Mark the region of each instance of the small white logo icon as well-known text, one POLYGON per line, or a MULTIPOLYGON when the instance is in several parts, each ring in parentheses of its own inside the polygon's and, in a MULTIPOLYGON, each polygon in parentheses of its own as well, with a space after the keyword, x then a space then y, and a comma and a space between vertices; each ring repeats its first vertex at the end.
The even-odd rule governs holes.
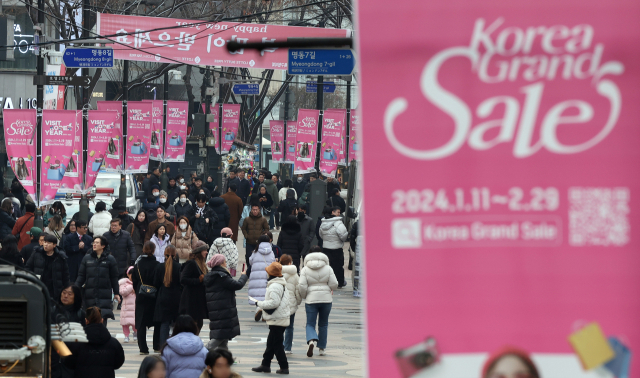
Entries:
POLYGON ((252 68, 255 64, 254 60, 251 60, 249 63, 249 64, 252 68))
POLYGON ((195 62, 198 63, 199 63, 201 59, 200 60, 199 56, 196 56, 195 58, 195 62))
POLYGON ((407 218, 403 219, 396 219, 392 221, 392 246, 396 248, 418 248, 422 246, 421 225, 421 220, 416 218, 407 218))

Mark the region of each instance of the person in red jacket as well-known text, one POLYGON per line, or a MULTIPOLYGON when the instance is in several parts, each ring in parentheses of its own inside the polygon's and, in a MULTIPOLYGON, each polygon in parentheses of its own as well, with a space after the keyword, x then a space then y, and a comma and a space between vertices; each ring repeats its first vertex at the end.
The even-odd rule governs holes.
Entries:
POLYGON ((34 222, 35 208, 35 204, 28 202, 25 206, 26 210, 25 215, 17 219, 15 224, 12 230, 12 234, 17 237, 19 234, 18 249, 21 250, 25 246, 31 242, 31 236, 26 233, 28 231, 33 227, 34 222))

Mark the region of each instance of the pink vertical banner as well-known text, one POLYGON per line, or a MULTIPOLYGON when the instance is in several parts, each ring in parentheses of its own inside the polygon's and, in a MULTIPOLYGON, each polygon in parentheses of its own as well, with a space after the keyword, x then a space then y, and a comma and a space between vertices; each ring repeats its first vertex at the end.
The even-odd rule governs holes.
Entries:
POLYGON ((319 110, 303 109, 299 109, 298 114, 296 141, 296 160, 294 168, 294 173, 304 173, 315 172, 315 163, 317 142, 318 138, 317 133, 318 132, 319 110))
POLYGON ((149 164, 149 159, 151 139, 152 118, 152 105, 150 102, 136 101, 128 101, 127 130, 126 173, 147 173, 149 164))
POLYGON ((319 168, 321 175, 328 177, 336 177, 337 169, 340 157, 340 151, 344 152, 344 134, 346 119, 346 109, 329 109, 324 111, 323 118, 319 168))
POLYGON ((114 137, 119 132, 118 123, 120 120, 120 115, 115 111, 89 110, 88 115, 87 156, 87 163, 85 188, 88 189, 94 186, 99 171, 103 168, 106 163, 106 158, 114 137))
POLYGON ((105 154, 103 168, 107 172, 122 173, 124 166, 123 157, 124 159, 123 144, 123 125, 122 121, 123 113, 122 101, 98 101, 97 103, 99 111, 115 111, 117 114, 114 128, 112 131, 106 155, 105 154))
POLYGON ((150 102, 152 105, 152 122, 150 152, 149 160, 163 161, 163 147, 164 143, 163 136, 163 132, 164 104, 162 100, 149 100, 143 102, 150 102))
POLYGON ((74 151, 77 117, 75 110, 43 110, 42 123, 42 140, 41 153, 42 159, 41 168, 40 205, 45 205, 53 202, 57 191, 63 188, 63 179, 69 166, 74 151))
POLYGON ((270 137, 271 147, 272 161, 275 163, 280 163, 284 162, 284 152, 285 148, 284 143, 284 121, 276 120, 269 120, 270 128, 270 137))
POLYGON ((287 121, 286 139, 285 158, 285 163, 291 164, 295 163, 296 139, 297 135, 297 121, 287 121))
POLYGON ((358 138, 357 136, 360 131, 360 127, 361 119, 358 109, 351 109, 350 123, 349 128, 350 128, 349 137, 349 144, 348 155, 349 153, 348 161, 359 160, 360 152, 360 145, 358 142, 358 138))
MULTIPOLYGON (((341 131, 342 139, 340 142, 340 148, 338 152, 338 166, 346 166, 346 147, 348 143, 346 139, 346 126, 347 128, 346 121, 341 123, 341 131)), ((345 121, 347 116, 346 109, 329 109, 327 110, 345 111, 345 121)))
MULTIPOLYGON (((218 145, 219 141, 218 132, 219 134, 219 107, 220 107, 218 103, 211 103, 210 108, 209 114, 213 115, 213 121, 209 123, 209 128, 211 132, 212 138, 213 136, 215 150, 219 153, 220 150, 218 145)), ((202 104, 202 109, 204 113, 205 110, 205 104, 202 104)))
POLYGON ((221 130, 222 138, 222 153, 225 154, 229 153, 234 140, 236 138, 239 126, 240 110, 241 104, 223 104, 222 109, 222 132, 221 130))
POLYGON ((167 101, 167 142, 165 145, 165 153, 164 162, 184 162, 185 158, 188 121, 188 115, 189 103, 186 101, 167 101))
POLYGON ((36 174, 37 164, 36 160, 38 142, 36 133, 37 117, 36 109, 5 109, 3 112, 4 135, 7 155, 12 168, 16 176, 24 188, 34 201, 37 202, 36 195, 36 184, 37 178, 36 174))
POLYGON ((74 143, 73 151, 59 190, 60 193, 81 193, 83 189, 83 182, 84 178, 83 171, 83 136, 82 111, 76 110, 75 134, 73 143, 74 143))

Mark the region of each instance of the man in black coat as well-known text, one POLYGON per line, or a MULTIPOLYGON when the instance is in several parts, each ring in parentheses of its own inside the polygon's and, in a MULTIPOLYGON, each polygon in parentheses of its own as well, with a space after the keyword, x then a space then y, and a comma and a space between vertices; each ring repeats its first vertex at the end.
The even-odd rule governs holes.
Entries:
POLYGON ((314 221, 307 213, 308 205, 298 205, 297 219, 299 226, 300 224, 301 230, 302 238, 304 242, 304 247, 301 254, 302 258, 305 258, 308 253, 309 253, 313 239, 315 235, 316 230, 316 226, 314 221))
POLYGON ((231 181, 231 182, 236 184, 237 188, 236 193, 242 200, 245 205, 251 191, 251 185, 249 181, 245 177, 245 171, 239 168, 236 173, 237 173, 237 178, 231 181))
POLYGON ((293 265, 295 265, 299 273, 301 256, 304 247, 305 241, 302 236, 300 224, 297 222, 297 218, 293 215, 289 215, 283 223, 281 231, 278 236, 277 244, 281 249, 283 254, 287 254, 291 256, 293 260, 293 265))
POLYGON ((110 334, 105 325, 98 323, 92 323, 83 327, 87 337, 88 343, 67 343, 72 354, 62 359, 62 361, 69 369, 73 369, 76 377, 107 378, 114 377, 114 371, 120 368, 123 364, 125 360, 125 354, 122 345, 114 338, 110 334))
POLYGON ((216 223, 213 225, 212 236, 212 241, 221 236, 221 230, 224 228, 229 226, 229 222, 231 217, 229 208, 224 199, 220 197, 220 193, 217 191, 213 191, 212 197, 209 201, 209 205, 216 214, 218 219, 216 223))
POLYGON ((129 266, 133 266, 137 257, 134 243, 133 242, 130 233, 122 229, 122 223, 119 218, 111 219, 110 226, 110 231, 105 232, 103 235, 107 240, 111 254, 116 260, 118 268, 119 278, 123 278, 126 277, 126 271, 129 266))
POLYGON ((69 268, 69 273, 71 282, 75 282, 83 258, 91 248, 93 240, 87 233, 87 222, 78 220, 76 223, 76 232, 67 234, 63 236, 63 244, 65 252, 68 257, 67 261, 69 268))
POLYGON ((67 263, 67 257, 65 253, 57 248, 58 239, 52 235, 45 235, 42 247, 37 247, 27 262, 25 268, 35 274, 40 276, 40 279, 48 289, 52 300, 56 301, 59 300, 62 290, 69 285, 69 269, 67 263))
POLYGON ((304 175, 302 174, 297 174, 297 179, 293 181, 293 187, 296 191, 297 195, 297 198, 300 198, 305 188, 308 183, 305 179, 304 181, 304 175))
POLYGON ((327 206, 332 207, 336 206, 340 207, 341 213, 341 214, 345 214, 346 209, 346 205, 345 200, 341 198, 340 193, 340 189, 334 188, 333 191, 330 196, 327 200, 326 202, 327 206))
POLYGON ((172 178, 169 178, 168 186, 166 191, 167 193, 167 202, 172 205, 174 204, 176 200, 179 196, 180 190, 176 182, 176 178, 170 177, 172 178))
POLYGON ((326 181, 327 187, 327 193, 330 197, 334 191, 334 189, 336 189, 340 190, 340 185, 335 178, 331 177, 328 177, 326 181))
POLYGON ((210 198, 211 194, 209 190, 202 185, 203 182, 201 177, 196 177, 194 181, 194 185, 189 191, 189 198, 195 201, 195 200, 203 191, 207 198, 210 198))
POLYGON ((196 205, 191 210, 188 215, 189 222, 192 227, 192 229, 198 237, 198 239, 203 241, 209 245, 211 245, 213 238, 213 227, 218 221, 217 215, 210 207, 206 205, 207 199, 206 195, 200 194, 197 198, 196 205))

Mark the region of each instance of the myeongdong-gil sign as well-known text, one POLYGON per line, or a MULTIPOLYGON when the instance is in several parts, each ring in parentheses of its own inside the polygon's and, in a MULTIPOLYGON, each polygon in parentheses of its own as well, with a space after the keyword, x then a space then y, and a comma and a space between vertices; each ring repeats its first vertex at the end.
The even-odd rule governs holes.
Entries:
POLYGON ((116 42, 113 46, 116 59, 173 63, 177 62, 200 65, 276 69, 287 69, 287 50, 280 48, 268 48, 261 51, 241 49, 235 52, 228 52, 225 45, 232 40, 240 43, 255 42, 268 42, 285 41, 289 38, 343 38, 351 36, 351 30, 239 23, 229 22, 210 22, 194 20, 179 20, 170 18, 118 15, 98 13, 97 35, 120 35, 113 38, 116 42))

